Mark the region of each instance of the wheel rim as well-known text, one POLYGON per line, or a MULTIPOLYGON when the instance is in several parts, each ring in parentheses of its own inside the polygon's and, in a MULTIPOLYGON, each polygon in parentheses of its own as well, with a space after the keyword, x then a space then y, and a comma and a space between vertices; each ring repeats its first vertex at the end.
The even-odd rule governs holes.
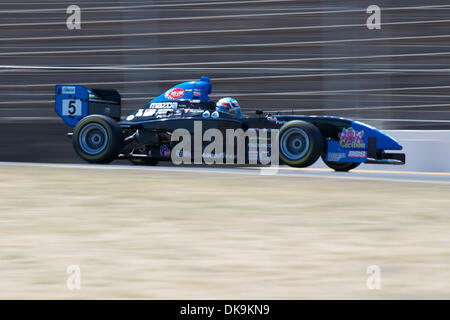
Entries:
POLYGON ((308 136, 306 132, 300 128, 290 128, 285 131, 282 136, 280 142, 280 148, 283 154, 290 160, 296 160, 300 159, 308 152, 310 144, 308 136))
POLYGON ((83 127, 79 135, 79 143, 82 150, 86 153, 90 155, 95 155, 100 153, 104 151, 107 146, 108 142, 108 134, 106 129, 101 125, 97 123, 90 123, 83 127))

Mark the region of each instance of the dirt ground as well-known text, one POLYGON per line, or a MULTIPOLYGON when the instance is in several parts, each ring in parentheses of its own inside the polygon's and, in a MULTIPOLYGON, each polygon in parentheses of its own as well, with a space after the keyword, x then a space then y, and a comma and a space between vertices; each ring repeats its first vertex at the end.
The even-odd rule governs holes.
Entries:
POLYGON ((100 298, 199 299, 294 299, 450 298, 450 186, 436 184, 340 180, 336 179, 182 172, 7 166, 0 166, 0 299, 17 298, 100 298), (81 289, 69 290, 66 284, 69 265, 79 266, 81 273, 81 289), (381 289, 367 289, 367 267, 377 265, 381 271, 381 289))

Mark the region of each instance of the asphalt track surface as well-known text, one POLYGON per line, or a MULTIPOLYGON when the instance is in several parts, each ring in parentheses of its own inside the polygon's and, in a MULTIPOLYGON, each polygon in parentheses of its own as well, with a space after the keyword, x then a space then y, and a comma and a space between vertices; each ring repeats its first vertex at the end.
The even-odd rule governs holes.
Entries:
POLYGON ((81 30, 68 30, 66 26, 66 9, 73 1, 0 1, 0 161, 19 161, 67 163, 79 162, 64 134, 71 130, 54 114, 54 84, 82 84, 88 87, 115 88, 121 93, 124 117, 174 84, 208 75, 213 81, 213 100, 225 96, 234 96, 239 100, 244 112, 249 114, 260 108, 268 112, 335 115, 358 119, 383 129, 450 129, 450 123, 450 68, 450 5, 447 0, 376 1, 382 10, 382 30, 367 30, 367 6, 374 4, 372 0, 320 1, 271 0, 231 1, 210 0, 138 1, 76 1, 81 8, 81 30))
POLYGON ((427 183, 450 184, 450 172, 428 172, 383 170, 374 170, 356 169, 349 172, 336 172, 330 169, 318 168, 295 168, 287 166, 281 166, 277 168, 267 167, 244 167, 234 166, 230 167, 206 166, 179 166, 163 164, 156 166, 137 166, 126 164, 99 165, 85 164, 63 164, 41 163, 15 162, 0 162, 0 166, 23 166, 39 168, 40 167, 48 167, 74 169, 103 170, 131 170, 143 172, 143 179, 145 179, 145 174, 150 174, 153 172, 167 172, 190 173, 212 175, 216 174, 237 175, 260 175, 269 176, 281 175, 300 178, 305 177, 312 178, 358 180, 378 180, 390 182, 427 183))

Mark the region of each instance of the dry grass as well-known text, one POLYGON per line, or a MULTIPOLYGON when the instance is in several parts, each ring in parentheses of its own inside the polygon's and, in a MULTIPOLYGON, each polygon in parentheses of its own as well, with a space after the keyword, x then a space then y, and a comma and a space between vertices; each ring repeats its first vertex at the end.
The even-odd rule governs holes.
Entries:
POLYGON ((149 171, 38 168, 6 166, 0 169, 0 298, 205 298, 209 299, 270 298, 450 298, 450 284, 449 186, 442 185, 332 180, 312 178, 157 172, 149 171), (382 290, 367 290, 366 285, 366 267, 373 264, 381 266, 382 290), (81 267, 81 290, 70 291, 66 287, 66 267, 74 264, 81 267))

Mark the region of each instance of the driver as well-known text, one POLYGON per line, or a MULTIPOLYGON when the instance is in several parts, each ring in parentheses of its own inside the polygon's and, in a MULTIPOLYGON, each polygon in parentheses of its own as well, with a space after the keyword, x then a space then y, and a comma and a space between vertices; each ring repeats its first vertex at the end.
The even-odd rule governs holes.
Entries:
POLYGON ((241 110, 238 102, 236 99, 229 97, 225 97, 216 102, 216 110, 222 112, 235 115, 238 116, 242 116, 241 110))

